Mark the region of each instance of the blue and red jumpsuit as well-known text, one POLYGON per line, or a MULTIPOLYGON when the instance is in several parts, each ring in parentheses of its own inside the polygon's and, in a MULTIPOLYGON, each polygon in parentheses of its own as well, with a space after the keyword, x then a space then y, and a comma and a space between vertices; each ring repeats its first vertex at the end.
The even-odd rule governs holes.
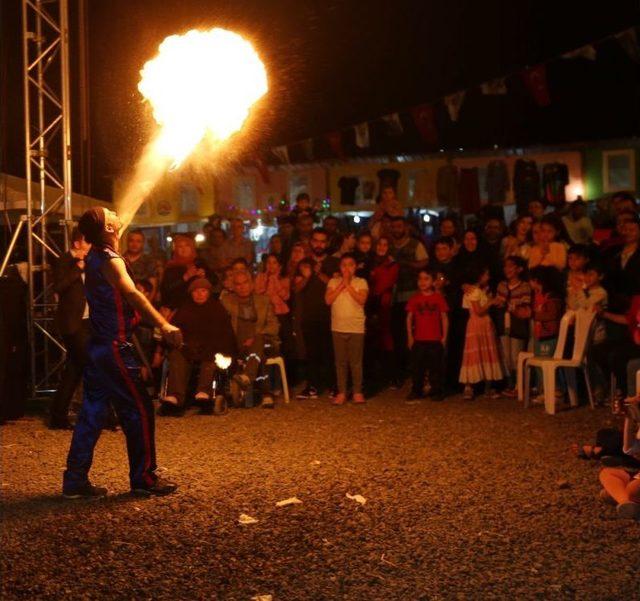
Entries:
POLYGON ((92 333, 88 349, 88 355, 83 377, 83 403, 73 435, 63 480, 63 490, 67 492, 87 484, 95 446, 109 414, 110 405, 114 408, 126 438, 130 470, 130 483, 132 488, 147 488, 153 485, 157 478, 155 474, 156 465, 153 405, 142 383, 140 376, 140 365, 130 338, 140 317, 123 298, 120 292, 106 280, 102 269, 106 262, 123 257, 108 247, 93 247, 85 258, 85 286, 92 333))

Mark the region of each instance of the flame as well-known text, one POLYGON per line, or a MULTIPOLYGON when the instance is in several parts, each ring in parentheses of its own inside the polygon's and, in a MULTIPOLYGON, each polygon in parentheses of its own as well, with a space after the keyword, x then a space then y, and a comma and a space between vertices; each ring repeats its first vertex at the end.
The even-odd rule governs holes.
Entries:
POLYGON ((218 368, 224 370, 228 369, 232 362, 232 358, 224 355, 218 352, 215 356, 215 363, 218 368))
POLYGON ((179 165, 208 134, 214 142, 222 142, 240 129, 248 116, 251 106, 269 90, 265 67, 251 44, 236 33, 218 27, 207 31, 192 30, 183 35, 171 35, 160 44, 158 55, 143 66, 138 89, 153 108, 153 115, 161 130, 155 144, 159 153, 172 159, 175 165, 179 165))
POLYGON ((236 33, 218 27, 207 31, 192 30, 182 35, 170 35, 160 44, 158 55, 144 65, 138 87, 145 100, 150 103, 159 131, 147 146, 138 162, 122 196, 118 201, 118 212, 125 229, 142 203, 167 170, 177 168, 194 150, 205 139, 217 146, 241 129, 249 114, 251 107, 269 90, 265 67, 252 45, 236 33))

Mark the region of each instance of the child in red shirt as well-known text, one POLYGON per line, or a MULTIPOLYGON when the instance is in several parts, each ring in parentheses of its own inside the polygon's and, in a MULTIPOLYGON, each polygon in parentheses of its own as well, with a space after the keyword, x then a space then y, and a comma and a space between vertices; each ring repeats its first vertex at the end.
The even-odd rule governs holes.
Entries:
POLYGON ((409 299, 406 306, 407 321, 408 346, 411 351, 412 379, 412 390, 409 396, 410 399, 424 398, 423 388, 426 373, 428 373, 431 390, 430 396, 435 400, 440 400, 442 396, 442 384, 444 372, 444 342, 447 338, 449 308, 443 295, 434 290, 435 274, 429 270, 420 270, 418 274, 418 292, 409 299))

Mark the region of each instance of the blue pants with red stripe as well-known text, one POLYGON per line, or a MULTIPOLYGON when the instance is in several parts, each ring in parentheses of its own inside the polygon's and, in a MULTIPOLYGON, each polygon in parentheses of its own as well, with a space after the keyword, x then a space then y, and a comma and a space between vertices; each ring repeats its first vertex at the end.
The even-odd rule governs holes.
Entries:
POLYGON ((157 478, 155 474, 156 464, 153 404, 142 384, 140 376, 140 365, 132 344, 128 342, 108 342, 92 340, 89 346, 83 381, 84 391, 82 407, 74 430, 63 480, 63 490, 70 491, 87 483, 95 447, 109 414, 109 407, 113 406, 126 438, 130 470, 130 483, 132 488, 150 487, 157 478))

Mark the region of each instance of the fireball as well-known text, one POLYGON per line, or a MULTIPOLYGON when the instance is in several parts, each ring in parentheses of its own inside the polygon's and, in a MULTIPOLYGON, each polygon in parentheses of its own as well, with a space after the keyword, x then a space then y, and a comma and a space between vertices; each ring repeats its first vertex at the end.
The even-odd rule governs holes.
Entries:
POLYGON ((173 162, 176 167, 207 137, 215 144, 223 142, 242 128, 254 103, 269 90, 265 67, 252 45, 236 33, 218 27, 207 31, 192 30, 182 35, 171 35, 160 44, 158 55, 143 66, 138 89, 153 109, 153 115, 160 128, 154 146, 157 153, 173 162))

